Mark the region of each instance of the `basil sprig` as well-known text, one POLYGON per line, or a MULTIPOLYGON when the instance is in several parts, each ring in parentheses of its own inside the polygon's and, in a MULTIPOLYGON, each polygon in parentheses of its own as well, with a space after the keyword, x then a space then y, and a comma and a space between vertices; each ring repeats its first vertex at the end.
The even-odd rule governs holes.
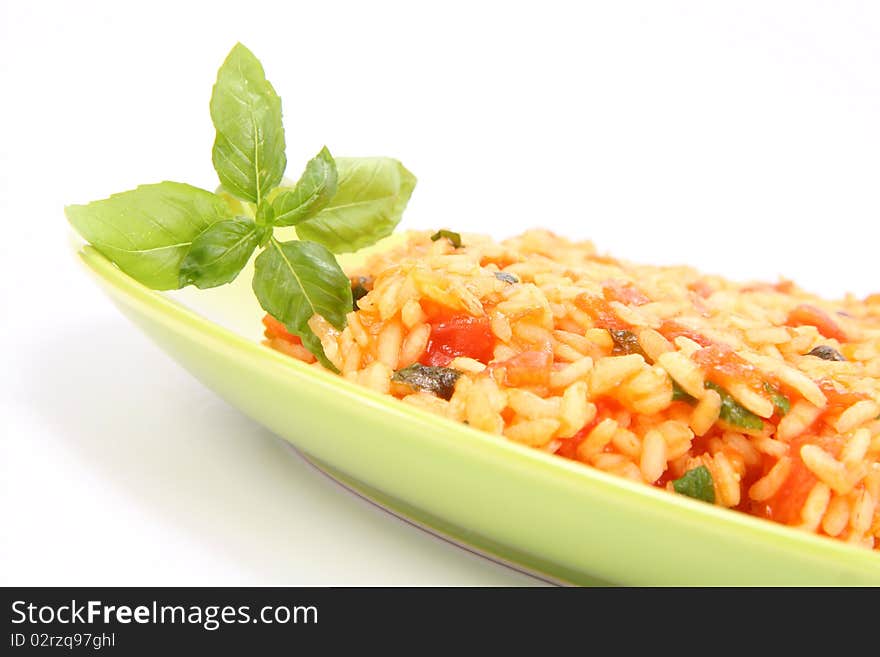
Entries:
POLYGON ((85 239, 132 278, 153 289, 166 290, 192 285, 203 290, 233 282, 257 250, 262 250, 255 262, 253 290, 261 306, 300 339, 325 367, 336 371, 307 322, 317 313, 337 329, 344 329, 353 302, 350 282, 333 255, 363 248, 390 234, 398 224, 417 181, 398 160, 379 157, 334 159, 325 146, 308 164, 296 184, 286 186, 284 176, 287 164, 281 102, 258 60, 244 45, 236 44, 220 68, 210 101, 210 113, 216 132, 211 157, 221 185, 215 193, 173 181, 146 185, 95 202, 65 207, 66 218, 85 239), (295 226, 299 240, 282 242, 274 237, 274 227, 295 226))

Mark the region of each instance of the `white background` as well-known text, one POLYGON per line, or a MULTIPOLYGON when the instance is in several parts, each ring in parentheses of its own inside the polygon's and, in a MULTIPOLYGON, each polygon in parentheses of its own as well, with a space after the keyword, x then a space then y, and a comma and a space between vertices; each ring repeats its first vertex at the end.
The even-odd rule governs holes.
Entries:
POLYGON ((535 225, 594 240, 601 249, 634 260, 691 264, 739 279, 792 277, 808 289, 834 296, 880 291, 876 259, 880 197, 880 2, 751 2, 535 3, 239 2, 58 3, 0 0, 0 220, 2 496, 0 500, 0 583, 32 584, 522 584, 534 581, 434 540, 348 495, 288 453, 276 439, 194 381, 123 319, 78 268, 69 249, 63 207, 166 178, 214 188, 208 101, 217 67, 238 39, 256 52, 283 101, 291 176, 325 143, 338 155, 390 155, 400 158, 420 179, 403 225, 481 230, 502 237, 535 225))

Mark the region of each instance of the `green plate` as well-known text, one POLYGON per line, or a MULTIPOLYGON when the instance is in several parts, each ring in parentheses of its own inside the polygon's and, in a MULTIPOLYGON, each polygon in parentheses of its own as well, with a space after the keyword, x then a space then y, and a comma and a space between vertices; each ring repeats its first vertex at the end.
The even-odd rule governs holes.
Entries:
POLYGON ((594 584, 599 581, 631 585, 880 585, 880 554, 624 480, 415 409, 259 345, 261 313, 250 291, 250 273, 244 272, 233 285, 205 292, 164 294, 151 291, 128 277, 91 247, 83 247, 79 254, 116 305, 164 350, 220 396, 291 443, 351 487, 400 514, 451 539, 553 579, 578 584, 594 584))

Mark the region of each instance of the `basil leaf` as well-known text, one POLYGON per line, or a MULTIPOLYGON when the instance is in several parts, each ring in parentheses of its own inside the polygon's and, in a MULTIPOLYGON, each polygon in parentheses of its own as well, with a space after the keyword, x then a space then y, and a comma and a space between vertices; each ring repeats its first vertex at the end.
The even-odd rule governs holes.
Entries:
POLYGON ((461 234, 459 233, 445 229, 440 229, 430 237, 431 242, 436 241, 442 238, 448 239, 451 245, 456 249, 462 246, 461 234))
POLYGON ((318 313, 337 329, 342 330, 346 324, 346 316, 353 306, 350 281, 338 264, 332 254, 319 244, 297 241, 281 243, 273 238, 265 250, 256 258, 253 290, 263 309, 284 324, 288 331, 300 337, 305 347, 318 358, 323 365, 335 372, 339 372, 324 354, 320 341, 308 325, 309 318, 318 313))
POLYGON ((699 466, 688 471, 680 478, 673 481, 673 487, 676 492, 693 498, 711 503, 715 502, 714 482, 711 473, 706 466, 699 466))
POLYGON ((449 400, 454 392, 455 385, 462 373, 452 368, 435 366, 427 366, 417 363, 394 372, 391 381, 402 383, 412 388, 432 393, 445 400, 449 400))
POLYGON ((72 205, 65 208, 67 218, 80 235, 127 274, 148 287, 159 290, 177 289, 181 285, 179 275, 180 267, 194 239, 213 224, 233 218, 231 212, 225 201, 210 192, 185 184, 173 182, 163 182, 157 184, 143 185, 133 190, 112 195, 108 198, 83 205, 72 205))
POLYGON ((219 70, 210 103, 210 112, 216 131, 212 155, 213 164, 224 188, 238 197, 258 204, 269 191, 280 183, 286 166, 284 130, 282 124, 281 102, 270 83, 266 79, 260 62, 246 47, 239 43, 232 50, 219 70))
POLYGON ((192 284, 201 289, 216 287, 233 281, 248 262, 258 244, 257 227, 250 219, 240 217, 235 219, 219 222, 211 226, 194 239, 191 247, 180 266, 180 287, 192 284))
POLYGON ((297 234, 302 239, 320 243, 334 253, 352 252, 374 243, 390 234, 399 222, 416 184, 416 179, 399 161, 389 158, 336 158, 338 177, 337 191, 328 205, 317 215, 297 225, 297 234))
POLYGON ((356 312, 359 310, 358 301, 369 293, 369 290, 365 287, 368 283, 372 284, 371 280, 363 276, 359 276, 356 282, 353 281, 351 286, 353 302, 352 310, 356 312))
POLYGON ((336 192, 338 175, 335 162, 325 146, 313 159, 308 162, 305 170, 293 189, 280 191, 273 201, 275 212, 275 226, 293 226, 316 214, 326 207, 336 192))
POLYGON ((764 385, 764 389, 771 397, 772 402, 781 416, 787 415, 791 408, 791 403, 788 397, 783 394, 775 387, 769 383, 765 382, 764 385))
POLYGON ((495 278, 503 282, 510 284, 514 284, 519 283, 519 279, 514 275, 507 272, 500 271, 496 271, 494 274, 495 278))
POLYGON ((696 404, 697 400, 691 395, 684 390, 676 381, 672 380, 673 393, 672 397, 673 401, 683 401, 690 404, 696 404))
POLYGON ((728 423, 742 428, 760 430, 763 428, 763 422, 761 418, 744 407, 734 400, 732 396, 725 390, 721 387, 711 382, 706 382, 705 387, 716 391, 721 396, 721 403, 720 418, 728 423))

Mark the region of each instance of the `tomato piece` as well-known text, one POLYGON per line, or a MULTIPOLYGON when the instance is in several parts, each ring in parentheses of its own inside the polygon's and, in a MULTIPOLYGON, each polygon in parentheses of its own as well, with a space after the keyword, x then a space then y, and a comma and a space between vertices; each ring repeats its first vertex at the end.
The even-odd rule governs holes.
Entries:
POLYGON ((265 329, 264 334, 267 339, 280 339, 295 344, 302 344, 301 340, 299 337, 288 332, 285 325, 267 313, 262 319, 265 329))
POLYGON ((782 279, 775 284, 767 283, 757 283, 744 286, 740 288, 742 292, 778 292, 784 294, 790 294, 794 289, 794 284, 792 280, 782 279))
POLYGON ((870 396, 864 393, 843 391, 845 392, 838 391, 833 382, 827 379, 822 379, 817 383, 825 395, 828 401, 828 406, 837 411, 842 411, 858 401, 870 399, 870 396))
POLYGON ((674 320, 664 320, 658 330, 667 340, 673 341, 678 337, 682 336, 690 339, 704 347, 714 344, 712 340, 674 320))
POLYGON ((847 342, 848 339, 846 334, 834 320, 824 311, 814 306, 807 304, 801 304, 795 308, 790 312, 786 321, 786 325, 795 327, 805 325, 814 326, 824 337, 838 340, 840 342, 847 342))
POLYGON ((561 440, 561 444, 555 453, 566 458, 576 460, 577 450, 580 445, 586 438, 590 432, 598 423, 597 419, 594 419, 571 437, 567 438, 561 440))
POLYGON ((571 437, 561 439, 561 444, 555 453, 566 458, 577 460, 577 450, 580 445, 594 428, 603 420, 612 416, 619 406, 614 400, 598 400, 594 402, 597 408, 596 414, 593 420, 589 422, 571 437))
POLYGON ((727 389, 734 383, 746 383, 749 387, 763 396, 767 396, 764 387, 764 376, 752 365, 737 354, 727 345, 719 344, 713 344, 695 352, 693 356, 694 361, 703 369, 708 379, 727 389))
POLYGON ((772 286, 778 292, 785 294, 791 294, 794 289, 794 282, 787 279, 783 279, 772 286))
POLYGON ((552 361, 552 355, 544 351, 525 351, 507 360, 499 363, 494 367, 505 368, 505 385, 512 387, 541 387, 549 385, 552 361))
POLYGON ((469 357, 486 364, 493 358, 496 340, 487 317, 475 317, 465 314, 456 314, 437 306, 426 309, 423 301, 423 307, 430 320, 431 331, 426 350, 419 362, 424 365, 433 366, 446 366, 456 357, 469 357))
POLYGON ((603 295, 606 301, 616 301, 630 305, 643 305, 652 301, 646 295, 633 284, 629 282, 622 282, 615 280, 609 280, 602 283, 603 287, 603 295))
POLYGON ((796 524, 801 518, 800 513, 804 503, 810 491, 818 480, 813 473, 808 470, 798 455, 793 461, 790 473, 778 492, 766 502, 765 512, 766 518, 785 524, 796 524))
POLYGON ((707 298, 713 294, 714 290, 709 284, 701 279, 699 279, 687 285, 688 289, 694 292, 702 298, 707 298))
POLYGON ((624 330, 629 328, 629 324, 620 319, 614 311, 607 299, 600 297, 596 297, 585 293, 577 296, 574 300, 576 306, 581 310, 588 314, 593 320, 596 327, 601 328, 619 330, 624 330))
POLYGON ((872 399, 868 394, 856 392, 838 391, 833 382, 827 379, 823 379, 817 382, 820 388, 825 395, 828 402, 826 406, 822 411, 820 418, 824 420, 827 417, 835 417, 857 402, 872 399))
POLYGON ((817 445, 837 457, 842 447, 843 441, 840 437, 806 435, 794 439, 790 444, 789 454, 792 458, 792 465, 788 477, 774 496, 767 501, 764 510, 764 515, 770 519, 785 524, 798 524, 801 520, 801 510, 806 499, 818 479, 806 466, 800 456, 800 448, 807 444, 817 445))

